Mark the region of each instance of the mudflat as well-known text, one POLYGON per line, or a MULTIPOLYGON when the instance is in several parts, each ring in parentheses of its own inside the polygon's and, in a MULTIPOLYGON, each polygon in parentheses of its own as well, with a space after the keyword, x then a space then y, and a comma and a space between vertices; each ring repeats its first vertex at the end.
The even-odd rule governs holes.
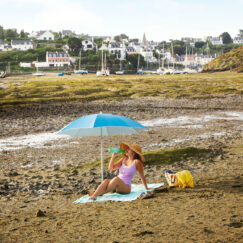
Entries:
MULTIPOLYGON (((242 242, 243 210, 243 104, 242 95, 218 95, 200 99, 167 99, 163 97, 145 98, 128 98, 118 101, 102 101, 37 104, 23 107, 17 106, 1 108, 0 115, 1 124, 0 133, 0 242, 166 242, 170 241, 181 242, 242 242), (94 202, 86 204, 72 204, 77 199, 100 184, 100 167, 90 163, 100 158, 100 143, 97 137, 74 138, 64 137, 57 138, 54 133, 73 120, 83 115, 100 112, 101 111, 126 116, 136 120, 147 126, 149 130, 134 135, 104 137, 104 156, 109 159, 108 147, 118 147, 120 142, 139 143, 148 159, 151 152, 165 151, 175 155, 178 160, 168 160, 166 156, 158 157, 158 161, 144 164, 146 178, 148 183, 157 183, 164 182, 165 186, 154 191, 154 197, 147 199, 140 199, 130 202, 94 202), (165 182, 164 173, 167 168, 176 171, 188 169, 194 177, 195 187, 191 189, 168 189, 165 182), (183 155, 178 156, 178 151, 185 151, 183 155), (189 148, 196 152, 188 154, 189 148)), ((105 178, 112 178, 117 174, 105 171, 105 178)), ((141 183, 137 174, 132 183, 141 183)))

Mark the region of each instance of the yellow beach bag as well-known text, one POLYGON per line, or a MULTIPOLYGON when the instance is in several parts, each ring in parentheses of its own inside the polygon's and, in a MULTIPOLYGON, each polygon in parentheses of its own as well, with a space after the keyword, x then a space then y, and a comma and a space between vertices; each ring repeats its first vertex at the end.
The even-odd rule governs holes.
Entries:
POLYGON ((177 181, 178 179, 178 184, 179 188, 192 187, 194 187, 193 178, 191 174, 188 170, 182 170, 184 171, 180 171, 176 173, 177 181))

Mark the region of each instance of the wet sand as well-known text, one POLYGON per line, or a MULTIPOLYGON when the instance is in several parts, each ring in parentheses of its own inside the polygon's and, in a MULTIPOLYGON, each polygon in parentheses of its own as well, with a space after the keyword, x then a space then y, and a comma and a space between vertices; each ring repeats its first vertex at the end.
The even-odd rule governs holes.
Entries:
MULTIPOLYGON (((167 242, 171 240, 178 242, 241 242, 243 238, 242 200, 243 124, 242 118, 243 110, 243 98, 236 96, 228 96, 202 100, 186 100, 137 99, 113 102, 99 102, 46 105, 19 108, 1 109, 0 146, 0 242, 167 242), (129 202, 111 202, 80 204, 71 203, 100 183, 100 168, 86 169, 69 169, 100 159, 100 146, 98 137, 76 138, 48 139, 51 135, 76 118, 86 114, 101 112, 99 111, 127 116, 149 126, 149 130, 135 135, 104 137, 104 156, 109 157, 108 148, 117 146, 122 141, 141 144, 144 152, 167 148, 182 148, 190 146, 210 149, 209 153, 202 158, 179 161, 171 165, 145 165, 145 172, 148 183, 165 182, 164 173, 166 169, 180 170, 187 169, 191 171, 194 177, 196 186, 192 189, 169 189, 163 188, 154 192, 154 198, 129 202), (46 134, 47 139, 39 140, 42 134, 46 134), (35 136, 34 140, 24 136, 35 136)), ((112 178, 116 173, 105 172, 105 178, 112 178)), ((132 182, 141 183, 137 174, 132 182)))

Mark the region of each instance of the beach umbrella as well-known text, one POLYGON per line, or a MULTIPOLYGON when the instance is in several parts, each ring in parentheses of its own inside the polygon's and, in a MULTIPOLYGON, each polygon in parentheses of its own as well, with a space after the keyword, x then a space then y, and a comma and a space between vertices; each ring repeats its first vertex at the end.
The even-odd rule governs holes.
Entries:
POLYGON ((72 122, 60 130, 57 134, 67 135, 74 136, 100 136, 101 154, 101 178, 103 182, 103 141, 102 137, 105 136, 123 134, 130 134, 137 133, 147 128, 139 123, 129 118, 122 116, 110 114, 100 113, 98 114, 93 114, 84 116, 77 119, 72 122))

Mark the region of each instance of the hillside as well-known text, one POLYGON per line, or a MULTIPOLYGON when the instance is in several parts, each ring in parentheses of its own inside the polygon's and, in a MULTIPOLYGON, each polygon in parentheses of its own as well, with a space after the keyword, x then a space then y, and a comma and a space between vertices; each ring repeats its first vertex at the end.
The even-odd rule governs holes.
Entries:
POLYGON ((203 72, 210 72, 223 71, 230 70, 239 72, 243 72, 243 46, 240 47, 232 50, 231 51, 224 54, 213 60, 203 67, 203 72))

